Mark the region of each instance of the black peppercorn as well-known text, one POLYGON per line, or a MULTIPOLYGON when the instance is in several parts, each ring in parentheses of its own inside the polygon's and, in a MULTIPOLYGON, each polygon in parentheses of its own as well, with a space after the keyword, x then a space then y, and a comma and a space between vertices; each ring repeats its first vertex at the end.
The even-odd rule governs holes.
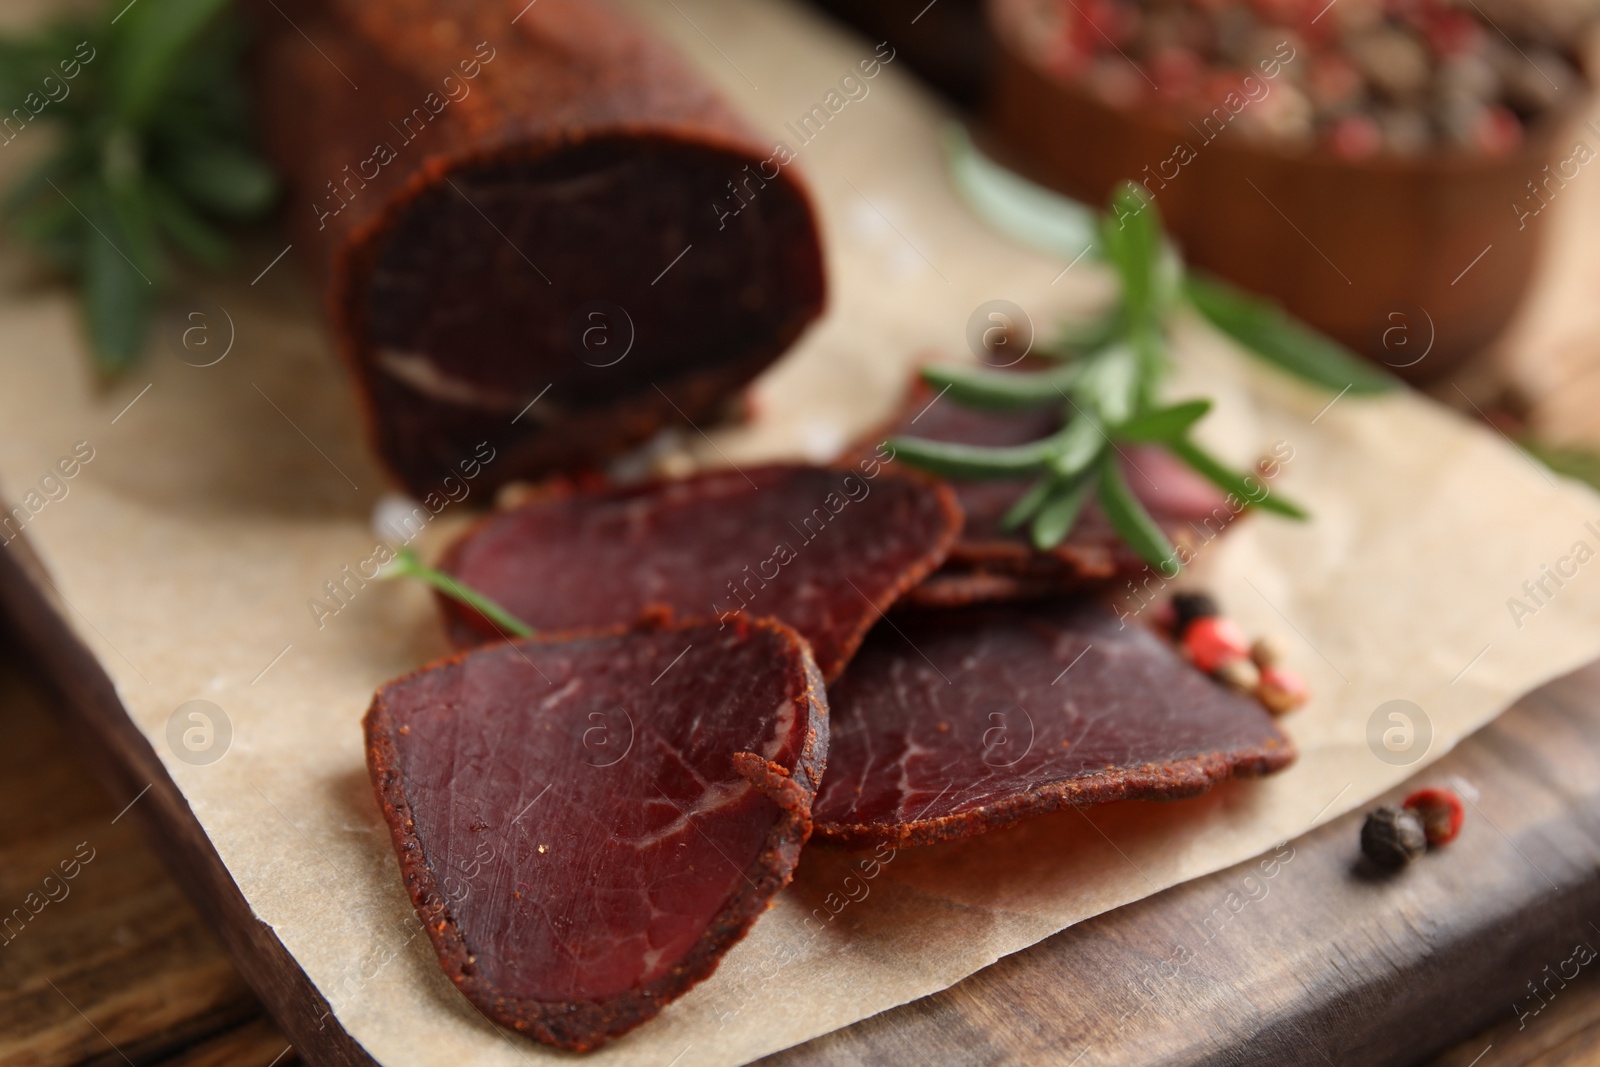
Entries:
POLYGON ((1217 616, 1221 614, 1220 609, 1212 597, 1203 593, 1175 593, 1172 599, 1175 633, 1180 639, 1191 623, 1199 618, 1217 616))
POLYGON ((1360 840, 1363 853, 1377 865, 1391 869, 1401 868, 1426 850, 1427 840, 1423 822, 1412 810, 1385 806, 1369 813, 1362 828, 1360 840))

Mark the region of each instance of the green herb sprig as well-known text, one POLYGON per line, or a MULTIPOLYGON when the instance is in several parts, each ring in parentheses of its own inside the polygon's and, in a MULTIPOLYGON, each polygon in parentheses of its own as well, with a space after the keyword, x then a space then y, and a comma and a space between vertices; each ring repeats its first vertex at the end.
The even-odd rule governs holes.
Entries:
POLYGON ((218 225, 256 218, 275 201, 279 183, 251 146, 246 95, 239 79, 244 39, 226 0, 114 0, 99 16, 58 22, 27 37, 0 40, 0 112, 33 116, 25 126, 6 128, 11 138, 43 136, 30 127, 48 122, 61 134, 50 157, 12 188, 0 208, 13 233, 81 287, 87 329, 95 362, 107 374, 133 363, 143 346, 154 310, 173 278, 175 255, 212 268, 226 262, 230 248, 218 225))
POLYGON ((1516 443, 1554 473, 1582 482, 1600 491, 1600 451, 1582 447, 1550 445, 1525 436, 1516 443))
POLYGON ((520 637, 534 636, 536 631, 489 597, 462 583, 447 573, 423 564, 414 550, 408 546, 399 549, 393 561, 386 565, 381 574, 384 579, 407 578, 418 579, 480 613, 504 632, 520 637))
POLYGON ((1127 484, 1118 460, 1126 445, 1158 445, 1220 488, 1261 509, 1294 519, 1306 518, 1304 509, 1278 495, 1267 495, 1194 441, 1190 432, 1212 407, 1205 398, 1164 405, 1158 392, 1170 365, 1169 326, 1174 316, 1191 308, 1260 358, 1319 386, 1368 394, 1394 387, 1393 378, 1269 305, 1213 279, 1190 273, 1163 232, 1156 206, 1146 192, 1130 182, 1113 192, 1107 212, 1098 218, 1084 206, 1028 182, 989 162, 958 129, 949 141, 952 177, 977 212, 999 228, 1029 243, 1075 259, 1092 252, 1116 271, 1121 284, 1118 302, 1099 320, 1066 332, 1052 344, 1034 347, 1034 352, 1059 365, 1030 371, 936 367, 925 370, 924 379, 962 405, 1001 410, 1056 405, 1063 409, 1063 428, 1048 437, 1020 446, 984 447, 905 437, 892 441, 898 456, 917 466, 951 478, 1005 480, 1032 477, 1033 483, 1002 520, 1008 530, 1028 525, 1033 543, 1042 550, 1060 543, 1070 532, 1090 497, 1095 497, 1120 537, 1150 564, 1178 561, 1173 545, 1127 484))

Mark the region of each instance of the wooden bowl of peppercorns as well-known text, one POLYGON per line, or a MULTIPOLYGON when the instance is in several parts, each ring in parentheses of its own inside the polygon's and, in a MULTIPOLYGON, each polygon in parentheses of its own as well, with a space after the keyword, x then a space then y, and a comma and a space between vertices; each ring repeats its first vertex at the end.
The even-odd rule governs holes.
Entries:
POLYGON ((1434 0, 988 0, 999 53, 990 109, 993 130, 1024 171, 1074 197, 1099 204, 1119 181, 1134 180, 1150 192, 1188 261, 1278 301, 1301 319, 1410 379, 1435 378, 1498 335, 1518 307, 1536 264, 1543 210, 1600 150, 1600 139, 1573 128, 1590 95, 1572 47, 1533 30, 1490 22, 1478 5, 1434 0))

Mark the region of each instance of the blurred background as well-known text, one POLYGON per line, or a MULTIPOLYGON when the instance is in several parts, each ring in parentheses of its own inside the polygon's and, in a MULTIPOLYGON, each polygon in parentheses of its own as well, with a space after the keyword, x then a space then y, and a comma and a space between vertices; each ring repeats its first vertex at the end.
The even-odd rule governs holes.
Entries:
POLYGON ((1024 174, 1071 196, 1098 204, 1115 181, 1130 176, 1151 192, 1190 261, 1281 302, 1296 315, 1465 411, 1464 394, 1504 427, 1546 443, 1581 445, 1596 438, 1591 411, 1600 395, 1600 259, 1587 248, 1600 223, 1600 196, 1583 177, 1600 149, 1591 81, 1599 5, 1590 0, 1003 0, 880 0, 870 3, 818 0, 833 16, 893 42, 923 78, 978 117, 989 149, 1024 174))

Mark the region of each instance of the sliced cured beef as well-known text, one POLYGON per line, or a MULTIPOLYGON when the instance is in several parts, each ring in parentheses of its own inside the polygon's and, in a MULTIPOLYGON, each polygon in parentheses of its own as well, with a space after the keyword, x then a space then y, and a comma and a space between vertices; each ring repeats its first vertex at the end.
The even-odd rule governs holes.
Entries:
POLYGON ((267 147, 291 188, 287 214, 296 243, 328 297, 334 330, 366 408, 371 438, 392 472, 420 498, 488 453, 483 472, 491 485, 597 462, 648 437, 663 425, 711 421, 723 401, 789 347, 824 306, 824 273, 813 211, 788 155, 752 134, 700 77, 667 48, 600 0, 279 0, 254 5, 261 39, 258 102, 267 147))
MULTIPOLYGON (((890 474, 870 459, 852 468, 776 466, 704 473, 685 479, 617 489, 558 492, 483 519, 448 550, 440 567, 540 631, 624 624, 661 608, 679 616, 729 616, 741 612, 775 616, 807 638, 825 678, 834 679, 884 610, 937 566, 958 534, 961 520, 949 487, 913 474, 890 474)), ((441 601, 458 645, 496 639, 500 632, 488 619, 452 600, 441 601)))
MULTIPOLYGON (((985 601, 1017 599, 1063 592, 1145 572, 1148 564, 1123 542, 1095 502, 1089 503, 1065 541, 1044 552, 1032 547, 1027 529, 1002 530, 1001 519, 1031 484, 1028 480, 954 481, 955 496, 965 515, 965 528, 943 567, 905 598, 909 606, 946 607, 985 601)), ((1122 463, 1127 484, 1174 543, 1193 546, 1222 532, 1235 516, 1224 503, 1224 495, 1158 448, 1131 447, 1123 450, 1122 463)), ((1061 412, 1049 407, 1007 411, 978 411, 937 396, 919 381, 899 414, 866 447, 875 447, 887 436, 901 435, 986 446, 1010 446, 1028 443, 1055 432, 1061 425, 1061 412)))
POLYGON ((1156 633, 1132 621, 1125 628, 1114 609, 1094 599, 1064 602, 980 607, 901 615, 894 626, 875 629, 842 677, 829 688, 832 722, 828 773, 814 808, 818 838, 850 846, 926 844, 974 835, 1056 809, 1128 799, 1170 799, 1195 795, 1228 777, 1266 774, 1290 763, 1295 750, 1260 704, 1201 674, 1156 633))
POLYGON ((901 597, 900 606, 913 609, 940 609, 964 607, 976 604, 1035 599, 1064 595, 1080 589, 1089 589, 1101 584, 1101 579, 1066 573, 1047 575, 998 572, 958 565, 947 565, 937 570, 901 597))
POLYGON ((505 643, 437 663, 379 688, 365 720, 369 770, 399 858, 404 882, 447 975, 488 1018, 565 1049, 587 1050, 639 1024, 707 975, 788 881, 811 828, 810 811, 828 746, 823 685, 805 644, 792 630, 769 619, 505 643))

